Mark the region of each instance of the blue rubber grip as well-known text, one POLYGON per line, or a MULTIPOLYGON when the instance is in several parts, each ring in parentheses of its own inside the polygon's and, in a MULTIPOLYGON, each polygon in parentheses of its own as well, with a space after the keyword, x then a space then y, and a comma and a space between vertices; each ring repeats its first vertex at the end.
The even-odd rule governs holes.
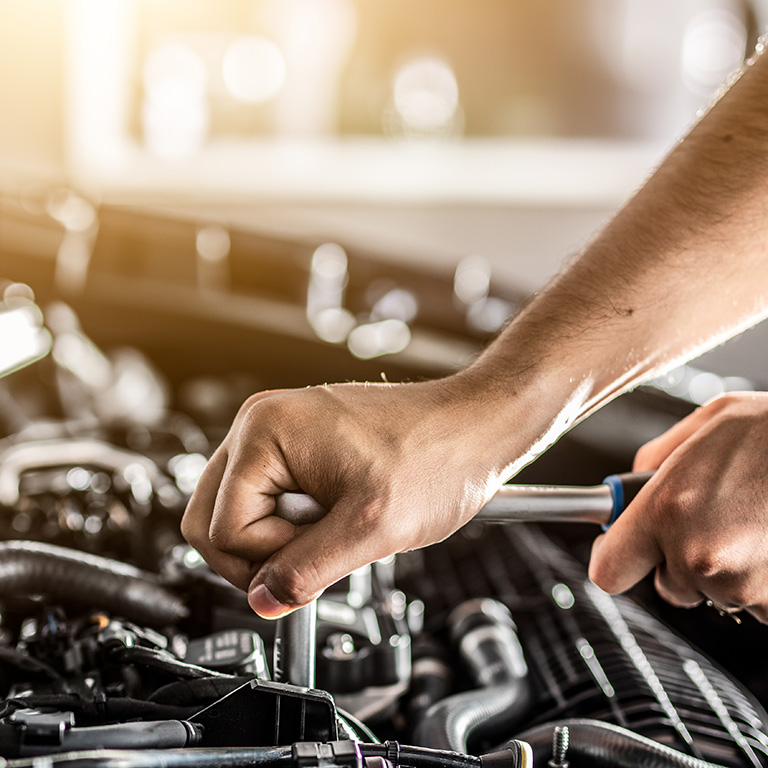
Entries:
POLYGON ((610 475, 603 480, 604 484, 610 487, 613 499, 613 506, 611 516, 608 524, 602 526, 606 532, 619 517, 655 472, 651 471, 647 472, 636 472, 610 475))
POLYGON ((608 523, 602 526, 603 530, 607 531, 618 518, 625 508, 624 501, 624 490, 620 476, 616 474, 608 475, 603 481, 603 484, 608 485, 611 490, 613 501, 613 506, 610 519, 608 523))

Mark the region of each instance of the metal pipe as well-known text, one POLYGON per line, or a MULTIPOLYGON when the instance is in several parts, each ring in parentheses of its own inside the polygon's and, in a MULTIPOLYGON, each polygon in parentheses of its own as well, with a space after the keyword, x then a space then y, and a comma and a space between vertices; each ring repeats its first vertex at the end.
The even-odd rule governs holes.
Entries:
POLYGON ((614 506, 614 499, 611 489, 608 485, 602 484, 595 486, 580 487, 570 486, 545 486, 503 485, 475 517, 479 520, 506 522, 518 521, 553 522, 589 522, 606 525, 610 522, 614 506))
MULTIPOLYGON (((492 522, 589 522, 606 525, 610 522, 614 507, 614 498, 610 486, 603 484, 589 487, 559 486, 503 485, 494 496, 478 513, 475 519, 492 522)), ((276 496, 276 514, 297 525, 314 523, 321 519, 325 511, 314 499, 303 493, 289 492, 276 496)))
POLYGON ((274 677, 276 681, 309 688, 315 688, 317 617, 317 600, 277 620, 274 650, 274 677))

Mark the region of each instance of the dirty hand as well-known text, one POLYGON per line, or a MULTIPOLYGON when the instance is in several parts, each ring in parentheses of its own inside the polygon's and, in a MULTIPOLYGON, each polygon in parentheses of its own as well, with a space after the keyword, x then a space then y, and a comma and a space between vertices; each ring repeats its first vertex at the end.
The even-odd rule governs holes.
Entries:
POLYGON ((224 578, 248 592, 251 607, 262 616, 275 617, 312 600, 324 589, 356 568, 391 554, 428 545, 446 537, 469 520, 500 486, 504 461, 495 460, 486 435, 478 426, 476 398, 462 392, 453 378, 440 381, 411 384, 345 384, 256 394, 243 405, 230 431, 205 470, 182 521, 182 534, 224 578), (301 489, 329 511, 320 522, 298 527, 273 515, 277 494, 301 489))
POLYGON ((674 606, 691 607, 707 600, 728 613, 744 609, 768 624, 768 477, 765 458, 768 445, 768 393, 735 393, 718 397, 639 450, 634 465, 635 471, 658 470, 606 535, 600 536, 594 544, 589 572, 594 583, 611 593, 625 591, 655 568, 655 584, 660 595, 674 606))

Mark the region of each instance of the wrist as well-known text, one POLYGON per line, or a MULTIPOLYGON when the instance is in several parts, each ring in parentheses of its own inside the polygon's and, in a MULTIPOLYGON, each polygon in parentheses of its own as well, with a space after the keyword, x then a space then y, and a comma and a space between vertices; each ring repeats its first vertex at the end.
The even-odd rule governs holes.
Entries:
POLYGON ((597 364, 587 350, 580 349, 579 338, 569 340, 569 334, 562 334, 554 344, 549 328, 545 328, 547 338, 539 338, 525 318, 518 318, 472 365, 451 377, 451 387, 455 397, 465 399, 474 413, 473 419, 485 436, 493 459, 503 479, 508 479, 543 452, 568 430, 622 389, 622 377, 615 378, 608 362, 604 365, 597 364))

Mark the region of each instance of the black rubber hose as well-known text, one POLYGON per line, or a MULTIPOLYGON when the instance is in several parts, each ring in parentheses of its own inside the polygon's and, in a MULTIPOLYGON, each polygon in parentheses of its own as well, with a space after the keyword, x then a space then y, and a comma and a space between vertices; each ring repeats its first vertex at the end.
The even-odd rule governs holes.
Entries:
POLYGON ((118 646, 111 653, 111 658, 121 663, 129 663, 144 666, 173 675, 182 679, 206 679, 215 678, 228 680, 234 678, 232 674, 220 672, 176 659, 167 652, 139 646, 129 648, 118 646))
POLYGON ((569 731, 569 743, 566 759, 573 765, 587 765, 591 768, 624 768, 641 766, 645 768, 726 768, 721 765, 690 756, 616 725, 587 719, 572 719, 538 726, 516 735, 516 739, 528 742, 532 747, 536 766, 545 765, 552 757, 553 731, 556 726, 567 727, 569 731))
MULTIPOLYGON (((292 759, 292 746, 278 747, 242 748, 202 748, 171 750, 95 750, 46 756, 45 761, 48 768, 252 768, 256 766, 269 766, 269 768, 290 768, 292 759)), ((7 761, 7 768, 38 768, 40 759, 30 758, 7 761)))
POLYGON ((53 545, 29 541, 0 542, 0 597, 17 597, 25 595, 42 595, 51 601, 66 605, 77 605, 86 608, 100 608, 140 624, 159 626, 175 623, 188 615, 188 610, 181 600, 158 583, 154 575, 117 561, 53 545))
POLYGON ((0 662, 13 666, 22 671, 37 676, 44 676, 52 681, 64 682, 64 678, 59 672, 49 665, 27 654, 12 648, 0 646, 0 662))
POLYGON ((21 744, 13 753, 3 749, 3 755, 13 754, 20 757, 99 749, 168 749, 189 747, 199 743, 202 730, 199 725, 179 720, 164 720, 73 728, 64 732, 61 743, 53 745, 21 744))
POLYGON ((33 709, 65 712, 70 711, 75 714, 77 722, 87 725, 95 725, 107 722, 122 722, 132 720, 186 719, 197 713, 201 708, 201 703, 191 703, 185 706, 124 697, 109 697, 105 700, 84 697, 73 693, 63 694, 35 694, 4 700, 0 706, 0 720, 20 709, 33 709))
POLYGON ((460 693, 440 701, 431 708, 417 728, 415 740, 434 749, 466 752, 469 740, 502 728, 510 729, 527 711, 530 701, 528 682, 521 680, 516 682, 460 693))
POLYGON ((412 642, 412 669, 407 702, 408 722, 414 724, 420 723, 429 709, 450 694, 453 674, 447 649, 432 636, 422 632, 412 642))
POLYGON ((488 735, 502 728, 508 733, 527 712, 531 697, 527 668, 514 623, 508 609, 501 603, 488 599, 473 599, 458 606, 448 619, 454 641, 459 645, 463 659, 472 672, 476 683, 483 687, 445 698, 431 706, 415 730, 415 741, 431 748, 466 753, 470 739, 488 735))

